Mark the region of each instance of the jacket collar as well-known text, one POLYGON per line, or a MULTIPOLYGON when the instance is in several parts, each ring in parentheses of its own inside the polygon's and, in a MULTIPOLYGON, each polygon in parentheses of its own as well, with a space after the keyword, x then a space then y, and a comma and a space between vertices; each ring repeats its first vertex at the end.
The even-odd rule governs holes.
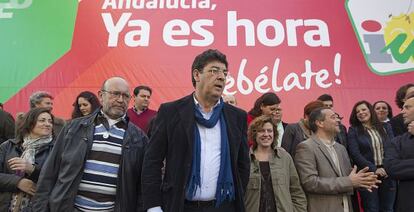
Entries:
POLYGON ((193 98, 193 92, 192 94, 185 97, 178 103, 176 108, 178 111, 180 118, 182 121, 183 127, 185 131, 187 137, 188 145, 189 143, 189 148, 192 152, 193 147, 194 133, 194 122, 195 124, 194 112, 195 104, 193 98))
MULTIPOLYGON (((82 120, 80 124, 84 126, 93 125, 97 119, 98 118, 105 118, 104 114, 102 114, 101 110, 102 108, 95 110, 91 115, 81 118, 82 120)), ((129 121, 129 118, 126 114, 122 117, 121 121, 122 121, 127 125, 129 121)))
MULTIPOLYGON (((186 133, 187 139, 189 145, 188 147, 191 152, 193 148, 195 120, 194 115, 194 108, 196 107, 195 102, 193 96, 195 92, 179 100, 175 108, 178 112, 183 126, 186 133)), ((237 142, 230 142, 234 140, 234 130, 230 130, 237 128, 237 120, 234 118, 228 118, 236 115, 232 114, 232 110, 228 104, 224 104, 223 109, 224 117, 226 120, 227 130, 229 142, 230 152, 234 149, 233 145, 237 145, 237 142)))
MULTIPOLYGON (((273 149, 272 159, 273 158, 278 157, 276 158, 281 158, 280 154, 280 150, 277 149, 279 148, 277 148, 273 149)), ((256 158, 254 154, 254 152, 252 148, 251 147, 249 151, 250 155, 250 159, 253 160, 251 161, 256 160, 256 158)))
MULTIPOLYGON (((317 143, 319 148, 329 162, 331 166, 337 175, 338 176, 339 176, 340 178, 341 174, 340 170, 338 170, 327 148, 328 148, 316 135, 312 135, 311 138, 315 143, 317 143)), ((341 169, 343 166, 342 159, 339 153, 336 142, 335 144, 334 142, 333 146, 335 150, 338 157, 339 165, 341 169)))

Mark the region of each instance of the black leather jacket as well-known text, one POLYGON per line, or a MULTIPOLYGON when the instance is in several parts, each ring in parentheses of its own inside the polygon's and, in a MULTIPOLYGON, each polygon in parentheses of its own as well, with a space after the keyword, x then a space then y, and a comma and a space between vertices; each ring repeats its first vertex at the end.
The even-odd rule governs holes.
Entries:
MULTIPOLYGON (((11 170, 7 163, 8 160, 15 157, 20 157, 23 152, 22 148, 18 141, 14 139, 11 139, 6 141, 0 145, 0 211, 7 211, 10 205, 12 193, 16 192, 18 191, 17 184, 24 177, 22 177, 15 174, 15 171, 11 170)), ((42 167, 53 146, 53 140, 52 142, 38 150, 35 156, 35 170, 29 175, 23 176, 26 178, 31 180, 36 183, 38 180, 39 174, 42 167)))
MULTIPOLYGON (((75 119, 70 122, 64 127, 56 140, 55 146, 40 175, 39 182, 37 186, 37 192, 34 199, 33 211, 57 211, 61 212, 74 211, 74 202, 82 176, 85 162, 92 146, 95 123, 97 112, 89 116, 75 119)), ((129 121, 124 138, 122 149, 122 154, 119 169, 115 205, 115 212, 127 212, 142 211, 141 186, 141 170, 145 147, 148 142, 148 139, 142 130, 139 129, 129 121)))

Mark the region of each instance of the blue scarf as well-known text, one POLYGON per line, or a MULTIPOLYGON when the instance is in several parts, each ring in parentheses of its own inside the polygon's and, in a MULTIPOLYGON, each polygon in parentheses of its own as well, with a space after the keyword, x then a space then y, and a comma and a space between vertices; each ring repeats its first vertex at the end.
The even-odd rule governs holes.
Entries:
MULTIPOLYGON (((231 166, 230 154, 227 131, 226 122, 222 111, 224 104, 220 98, 220 103, 213 109, 213 113, 209 120, 204 119, 204 118, 200 111, 195 107, 195 119, 197 123, 207 128, 212 128, 216 125, 218 120, 220 120, 221 146, 221 156, 220 167, 215 196, 216 200, 216 208, 225 201, 233 201, 235 197, 233 178, 231 166)), ((200 167, 201 143, 200 134, 196 123, 194 129, 194 134, 195 138, 193 148, 193 159, 192 163, 191 174, 188 183, 187 181, 186 198, 191 201, 196 192, 198 186, 199 189, 201 185, 200 174, 200 167)))

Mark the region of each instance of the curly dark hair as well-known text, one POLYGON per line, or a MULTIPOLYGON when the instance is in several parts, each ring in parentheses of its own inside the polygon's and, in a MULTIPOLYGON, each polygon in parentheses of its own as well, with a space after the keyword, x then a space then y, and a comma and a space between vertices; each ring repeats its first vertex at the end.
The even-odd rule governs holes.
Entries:
POLYGON ((261 130, 263 128, 264 124, 269 123, 273 126, 273 142, 271 146, 273 150, 277 145, 278 136, 277 126, 275 122, 273 117, 268 115, 263 115, 254 119, 250 124, 248 130, 248 136, 249 140, 253 141, 252 149, 255 150, 256 150, 258 145, 256 140, 256 136, 259 130, 261 130))
POLYGON ((205 66, 209 63, 214 61, 218 61, 222 63, 228 68, 228 63, 225 55, 218 50, 209 49, 207 50, 195 57, 191 69, 191 75, 193 87, 195 88, 196 82, 193 75, 193 71, 196 70, 202 71, 205 66))
POLYGON ((93 93, 89 91, 83 91, 77 96, 73 104, 74 109, 73 110, 72 115, 72 119, 78 118, 83 116, 80 110, 78 103, 78 99, 81 97, 85 98, 86 100, 90 102, 91 106, 91 112, 92 112, 101 107, 101 105, 96 95, 93 93))
POLYGON ((412 87, 414 87, 414 85, 413 83, 409 83, 409 84, 404 85, 399 88, 396 93, 395 100, 396 105, 401 109, 403 108, 404 103, 404 99, 406 95, 407 90, 412 87))

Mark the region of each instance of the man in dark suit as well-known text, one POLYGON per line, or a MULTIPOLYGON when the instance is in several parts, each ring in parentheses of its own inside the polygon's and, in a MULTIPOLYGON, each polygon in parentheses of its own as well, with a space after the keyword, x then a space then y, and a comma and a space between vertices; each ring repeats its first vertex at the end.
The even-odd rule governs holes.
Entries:
POLYGON ((395 179, 399 181, 398 191, 396 203, 396 211, 400 212, 411 211, 414 209, 414 203, 412 200, 414 193, 414 134, 413 126, 414 120, 414 94, 410 94, 406 99, 401 113, 405 124, 409 124, 408 131, 401 135, 394 138, 391 143, 390 148, 387 149, 385 153, 384 166, 390 178, 395 179))
POLYGON ((156 211, 181 212, 193 211, 230 212, 241 212, 245 211, 243 202, 244 192, 248 182, 250 165, 248 151, 246 132, 247 128, 245 112, 224 102, 221 98, 228 72, 227 68, 228 64, 225 56, 217 50, 207 50, 196 57, 193 63, 191 72, 193 85, 196 89, 192 94, 175 101, 161 105, 152 130, 152 136, 144 160, 142 179, 144 208, 149 212, 156 211), (163 178, 161 172, 165 159, 165 173, 163 178))
MULTIPOLYGON (((393 117, 390 121, 394 135, 396 137, 403 134, 407 132, 407 126, 404 122, 403 114, 400 111, 400 113, 393 117)), ((395 102, 402 111, 405 100, 407 97, 409 93, 414 92, 414 85, 413 83, 409 83, 402 86, 398 89, 396 93, 395 102)))

